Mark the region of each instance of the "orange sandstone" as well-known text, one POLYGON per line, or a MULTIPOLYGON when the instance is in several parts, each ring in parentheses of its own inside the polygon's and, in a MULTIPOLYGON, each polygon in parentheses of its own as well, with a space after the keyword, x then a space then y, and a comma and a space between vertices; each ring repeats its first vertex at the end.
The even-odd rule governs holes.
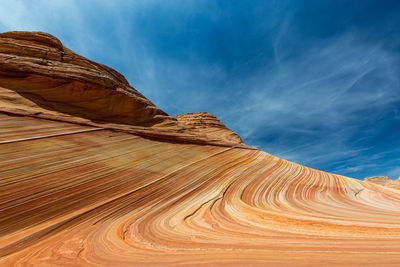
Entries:
POLYGON ((395 189, 320 171, 289 162, 243 144, 239 136, 228 129, 212 114, 196 113, 170 117, 139 93, 116 71, 82 57, 64 47, 58 39, 46 33, 12 32, 0 35, 0 266, 140 266, 147 265, 196 266, 225 265, 294 266, 348 265, 365 266, 400 265, 400 191, 395 189))

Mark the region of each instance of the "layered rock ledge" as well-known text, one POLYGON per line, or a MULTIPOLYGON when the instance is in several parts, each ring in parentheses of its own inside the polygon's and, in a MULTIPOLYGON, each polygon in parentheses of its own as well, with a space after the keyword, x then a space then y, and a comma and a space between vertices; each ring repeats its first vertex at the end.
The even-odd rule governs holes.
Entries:
POLYGON ((204 130, 204 124, 201 128, 179 123, 177 120, 158 108, 149 100, 131 86, 120 73, 102 64, 91 61, 75 53, 63 45, 60 40, 50 34, 39 32, 8 32, 0 34, 0 111, 19 115, 36 117, 125 131, 152 138, 194 143, 246 147, 239 138, 232 138, 235 134, 228 134, 224 131, 220 131, 221 135, 216 132, 210 135, 210 131, 204 130))
POLYGON ((29 111, 53 114, 66 114, 89 119, 94 121, 119 123, 142 126, 152 126, 173 120, 164 112, 158 108, 129 84, 123 76, 116 71, 104 65, 89 60, 64 47, 58 39, 50 34, 38 32, 7 32, 0 34, 0 86, 2 87, 1 98, 2 105, 12 109, 29 109, 29 111))
POLYGON ((203 135, 213 139, 221 138, 230 142, 239 144, 243 142, 239 135, 234 132, 226 127, 217 117, 209 113, 203 112, 199 112, 195 113, 189 113, 181 115, 175 116, 180 125, 184 125, 187 129, 200 135, 203 135))

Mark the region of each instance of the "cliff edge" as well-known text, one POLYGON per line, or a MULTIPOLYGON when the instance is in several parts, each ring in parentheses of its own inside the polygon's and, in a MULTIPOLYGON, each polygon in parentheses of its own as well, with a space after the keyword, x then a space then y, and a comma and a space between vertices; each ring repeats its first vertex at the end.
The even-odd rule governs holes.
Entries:
POLYGON ((201 123, 194 124, 188 121, 193 115, 183 115, 177 120, 158 108, 150 101, 129 84, 127 80, 118 72, 102 64, 94 62, 75 53, 66 47, 55 37, 47 33, 39 32, 8 32, 0 34, 0 111, 12 114, 37 117, 126 131, 151 138, 162 139, 193 143, 248 147, 241 143, 240 137, 228 129, 213 116, 209 114, 217 124, 201 123))

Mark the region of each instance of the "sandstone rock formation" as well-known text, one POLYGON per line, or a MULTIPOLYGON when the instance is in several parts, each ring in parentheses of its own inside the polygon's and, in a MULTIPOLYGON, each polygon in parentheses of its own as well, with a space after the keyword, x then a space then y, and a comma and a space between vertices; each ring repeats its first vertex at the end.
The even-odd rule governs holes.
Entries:
POLYGON ((385 176, 381 176, 377 177, 370 177, 364 178, 364 182, 365 181, 377 184, 384 186, 391 187, 391 188, 400 189, 400 176, 397 180, 393 180, 385 176))
POLYGON ((191 131, 161 110, 131 86, 121 74, 106 66, 89 60, 64 47, 58 39, 50 34, 38 32, 7 32, 0 34, 0 111, 8 113, 88 125, 105 128, 122 130, 139 135, 154 138, 202 144, 211 143, 228 146, 236 145, 240 147, 247 147, 236 139, 219 138, 216 134, 209 137, 199 134, 199 131, 191 131))
POLYGON ((242 141, 239 135, 229 129, 213 115, 205 112, 199 112, 195 113, 189 113, 181 115, 176 116, 177 121, 182 125, 184 125, 189 131, 197 133, 197 134, 206 136, 212 139, 217 139, 221 138, 230 142, 239 144, 243 142, 242 141))
POLYGON ((375 184, 328 173, 289 162, 243 144, 238 136, 230 131, 212 115, 204 113, 170 117, 130 86, 122 76, 109 68, 81 57, 66 48, 53 36, 42 33, 11 32, 0 36, 0 266, 155 266, 166 265, 204 266, 227 265, 293 266, 350 265, 365 266, 400 265, 400 191, 375 184))
POLYGON ((160 110, 152 103, 128 84, 125 78, 117 72, 101 64, 96 63, 78 55, 62 45, 58 39, 46 33, 12 32, 0 33, 0 73, 2 77, 0 85, 3 88, 1 92, 1 103, 3 109, 16 110, 22 106, 24 111, 35 113, 41 112, 47 114, 63 115, 67 114, 104 122, 112 122, 150 126, 160 123, 171 118, 166 113, 160 110))

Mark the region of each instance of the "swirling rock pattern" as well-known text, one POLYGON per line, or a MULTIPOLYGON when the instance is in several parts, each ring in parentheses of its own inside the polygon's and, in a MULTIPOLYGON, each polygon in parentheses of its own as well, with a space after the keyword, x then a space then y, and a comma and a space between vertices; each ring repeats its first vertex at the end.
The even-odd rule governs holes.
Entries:
MULTIPOLYGON (((305 266, 338 265, 373 266, 398 266, 400 262, 400 191, 379 185, 323 172, 280 159, 262 151, 241 144, 236 140, 224 140, 231 132, 226 128, 218 135, 215 127, 222 129, 210 116, 204 115, 213 122, 210 130, 198 124, 197 115, 172 119, 165 117, 170 122, 155 126, 143 126, 140 119, 127 123, 116 120, 99 123, 89 116, 89 111, 70 112, 53 109, 54 105, 34 105, 25 95, 5 100, 15 89, 3 86, 18 83, 30 86, 28 80, 9 75, 0 77, 1 90, 0 137, 0 266, 129 266, 158 265, 212 266, 216 265, 305 266), (30 112, 41 108, 40 114, 30 112)), ((13 34, 13 39, 31 43, 31 34, 13 34)), ((59 49, 60 43, 46 35, 42 43, 59 49)), ((47 85, 48 80, 38 80, 32 85, 39 90, 47 85)))

